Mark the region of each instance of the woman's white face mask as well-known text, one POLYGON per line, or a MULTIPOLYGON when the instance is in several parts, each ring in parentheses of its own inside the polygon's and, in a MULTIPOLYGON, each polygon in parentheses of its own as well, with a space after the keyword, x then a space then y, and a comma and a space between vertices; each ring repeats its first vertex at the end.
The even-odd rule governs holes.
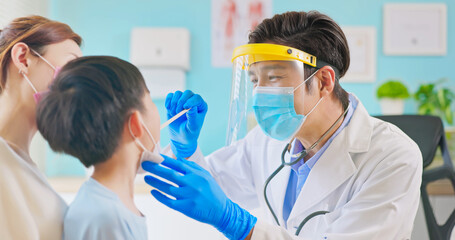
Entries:
POLYGON ((142 126, 145 130, 147 134, 154 144, 153 151, 148 150, 141 142, 133 133, 131 129, 131 117, 128 122, 128 125, 130 133, 137 145, 142 149, 142 153, 140 159, 139 166, 136 173, 140 174, 145 173, 141 166, 142 162, 147 161, 151 161, 155 163, 160 164, 164 159, 160 154, 160 147, 155 140, 149 129, 146 126, 142 120, 143 119, 140 120, 142 126))

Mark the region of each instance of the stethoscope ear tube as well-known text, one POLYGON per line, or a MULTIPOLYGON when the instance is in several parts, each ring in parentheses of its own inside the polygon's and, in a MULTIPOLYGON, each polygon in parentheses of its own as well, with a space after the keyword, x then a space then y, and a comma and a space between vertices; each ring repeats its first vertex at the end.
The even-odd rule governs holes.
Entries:
POLYGON ((299 235, 301 230, 303 227, 310 219, 319 215, 324 215, 330 212, 326 211, 317 211, 315 212, 314 212, 307 216, 300 224, 296 231, 295 235, 297 236, 299 235))
MULTIPOLYGON (((272 215, 278 226, 280 226, 279 220, 278 219, 274 211, 271 206, 267 196, 267 189, 268 185, 273 178, 286 166, 282 163, 267 179, 265 182, 264 189, 264 198, 269 209, 272 215)), ((295 235, 298 236, 301 230, 306 223, 312 218, 319 215, 323 215, 330 212, 326 211, 316 211, 307 216, 300 224, 296 231, 295 235)), ((289 144, 288 144, 282 154, 282 159, 284 159, 284 156, 289 144)))
MULTIPOLYGON (((278 219, 273 209, 272 208, 267 196, 267 189, 268 185, 273 178, 285 167, 285 163, 284 158, 289 145, 289 143, 288 143, 282 153, 282 164, 269 176, 265 182, 264 189, 264 198, 267 205, 272 215, 278 226, 280 226, 279 220, 278 219)), ((316 216, 321 215, 322 215, 330 212, 327 211, 318 211, 312 213, 305 218, 300 224, 296 231, 295 235, 298 236, 301 230, 306 223, 312 218, 316 216)))
POLYGON ((286 163, 285 159, 285 155, 288 150, 291 143, 287 143, 287 144, 283 151, 282 150, 281 159, 282 163, 281 164, 266 180, 264 186, 264 190, 263 192, 265 201, 272 215, 278 226, 280 226, 279 220, 278 219, 275 213, 272 208, 267 196, 267 189, 268 185, 273 178, 286 166, 291 166, 295 164, 305 157, 307 154, 306 150, 305 153, 300 156, 299 158, 292 162, 288 163, 286 163))
POLYGON ((288 150, 291 143, 287 143, 287 144, 283 151, 282 150, 281 159, 281 164, 266 180, 264 185, 264 189, 263 192, 265 201, 272 215, 278 226, 280 226, 279 220, 278 219, 276 215, 271 206, 267 196, 267 189, 268 185, 273 178, 287 165, 292 165, 296 163, 301 160, 304 156, 299 157, 296 161, 294 161, 291 163, 290 164, 285 162, 285 155, 288 150))
MULTIPOLYGON (((281 157, 281 165, 265 180, 263 195, 264 193, 264 198, 269 209, 278 226, 281 226, 278 219, 269 202, 267 195, 267 189, 268 185, 273 178, 286 166, 291 166, 299 162, 308 155, 308 152, 315 148, 319 144, 335 127, 343 118, 348 112, 350 106, 348 106, 335 122, 310 148, 306 149, 299 153, 301 155, 297 159, 291 162, 286 162, 285 159, 286 152, 288 152, 291 150, 289 148, 292 141, 288 143, 282 152, 281 157)), ((330 212, 326 211, 316 211, 307 216, 300 224, 297 230, 295 235, 298 236, 301 230, 306 223, 312 218, 316 216, 325 214, 330 212)))
POLYGON ((264 198, 267 205, 270 211, 278 226, 280 226, 280 224, 277 217, 270 204, 267 195, 267 187, 270 182, 273 178, 274 177, 284 168, 284 165, 282 164, 266 179, 265 183, 264 188, 263 194, 264 192, 264 198))

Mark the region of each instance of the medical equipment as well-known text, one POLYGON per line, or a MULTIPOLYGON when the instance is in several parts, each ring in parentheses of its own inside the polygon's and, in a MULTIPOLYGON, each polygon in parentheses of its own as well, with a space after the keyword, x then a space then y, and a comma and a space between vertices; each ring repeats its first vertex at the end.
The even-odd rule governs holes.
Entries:
MULTIPOLYGON (((136 143, 142 150, 140 161, 140 163, 144 162, 145 161, 151 161, 155 163, 160 164, 164 159, 160 154, 160 146, 155 140, 151 132, 147 127, 141 118, 141 124, 142 126, 145 130, 147 134, 154 144, 153 151, 151 151, 145 147, 145 146, 133 133, 131 127, 131 116, 128 121, 128 128, 131 135, 136 143)), ((139 165, 137 172, 138 174, 142 174, 146 172, 139 165)))
MULTIPOLYGON (((280 141, 285 141, 291 139, 303 124, 306 119, 316 108, 323 99, 323 97, 319 100, 307 114, 297 114, 294 107, 294 93, 295 89, 292 87, 261 87, 259 86, 254 88, 253 93, 253 102, 252 106, 254 110, 255 116, 259 126, 266 135, 280 141)), ((297 88, 313 77, 313 74, 300 84, 297 88)))
MULTIPOLYGON (((252 111, 253 107, 251 103, 253 88, 264 87, 291 87, 296 90, 311 74, 305 74, 305 65, 319 69, 325 66, 329 66, 334 70, 336 78, 339 74, 337 68, 325 62, 318 59, 314 56, 298 49, 283 45, 263 43, 248 44, 237 47, 234 51, 232 56, 233 68, 232 83, 226 145, 231 145, 236 141, 244 137, 248 131, 247 126, 247 113, 252 111)), ((300 103, 302 104, 303 99, 299 99, 300 103)), ((301 88, 300 91, 305 88, 301 88)))
POLYGON ((161 124, 160 129, 161 130, 163 129, 173 122, 184 114, 188 112, 191 109, 186 109, 182 111, 177 114, 165 122, 166 123, 161 124))
POLYGON ((186 113, 185 117, 181 117, 177 119, 169 125, 169 137, 171 141, 170 147, 175 156, 183 158, 189 158, 195 153, 198 146, 198 139, 208 108, 207 104, 200 95, 196 94, 189 90, 183 91, 185 92, 178 91, 168 94, 165 101, 165 106, 167 110, 167 115, 169 118, 177 114, 184 109, 191 109, 186 113))
MULTIPOLYGON (((286 152, 289 152, 290 150, 292 139, 285 147, 282 152, 281 157, 281 165, 269 176, 265 182, 264 189, 264 197, 267 205, 278 226, 280 226, 278 219, 269 202, 267 195, 267 187, 271 180, 286 166, 291 166, 299 162, 307 156, 309 151, 313 149, 325 138, 326 138, 344 117, 347 113, 350 107, 349 105, 346 109, 329 129, 312 145, 307 149, 305 149, 301 152, 297 154, 292 155, 291 157, 299 157, 295 160, 290 162, 286 162, 285 158, 286 152)), ((316 216, 325 214, 330 212, 326 211, 316 211, 307 216, 299 225, 296 231, 295 235, 298 236, 301 230, 306 223, 311 219, 316 216)))

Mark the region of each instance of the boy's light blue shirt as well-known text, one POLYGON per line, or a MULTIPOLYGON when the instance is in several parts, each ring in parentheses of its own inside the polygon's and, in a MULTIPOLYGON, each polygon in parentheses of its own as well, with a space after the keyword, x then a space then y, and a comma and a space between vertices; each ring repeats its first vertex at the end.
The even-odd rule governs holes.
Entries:
MULTIPOLYGON (((292 169, 290 175, 288 185, 286 191, 285 198, 283 206, 283 217, 286 222, 289 217, 290 213, 301 190, 311 170, 318 160, 322 155, 336 136, 348 125, 353 114, 358 104, 358 102, 353 95, 350 94, 349 97, 350 105, 347 113, 345 118, 340 126, 337 130, 318 152, 313 156, 305 162, 303 160, 291 166, 292 169)), ((300 153, 304 149, 301 143, 297 139, 293 142, 293 146, 291 150, 292 154, 300 153)), ((295 159, 291 159, 292 161, 295 159)))
POLYGON ((64 220, 64 235, 63 239, 68 240, 74 240, 123 239, 147 239, 147 233, 146 218, 136 215, 128 209, 126 207, 115 193, 111 191, 92 178, 89 178, 81 187, 75 199, 69 207, 64 220))

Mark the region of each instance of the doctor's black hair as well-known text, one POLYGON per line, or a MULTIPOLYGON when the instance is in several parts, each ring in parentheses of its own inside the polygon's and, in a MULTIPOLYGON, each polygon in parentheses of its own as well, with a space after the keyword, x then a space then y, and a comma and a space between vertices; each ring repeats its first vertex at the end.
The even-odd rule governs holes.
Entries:
POLYGON ((50 87, 49 93, 45 95, 38 105, 36 117, 38 129, 54 151, 67 153, 77 158, 87 167, 103 162, 110 158, 118 147, 125 124, 128 120, 132 110, 143 111, 145 108, 142 101, 144 95, 148 90, 142 75, 134 65, 118 58, 106 56, 92 56, 75 59, 63 67, 50 87))
MULTIPOLYGON (((328 16, 317 11, 304 12, 288 12, 276 15, 271 18, 263 20, 249 35, 249 43, 271 43, 283 45, 299 49, 315 56, 318 60, 322 60, 339 69, 339 76, 336 76, 335 86, 333 91, 335 96, 341 103, 344 109, 348 108, 349 100, 348 93, 339 85, 339 78, 343 77, 349 68, 350 62, 350 56, 348 44, 345 36, 342 30, 336 22, 328 16)), ((318 69, 308 65, 304 64, 305 74, 306 79, 318 69)), ((312 80, 308 80, 306 85, 309 90, 312 80)))

